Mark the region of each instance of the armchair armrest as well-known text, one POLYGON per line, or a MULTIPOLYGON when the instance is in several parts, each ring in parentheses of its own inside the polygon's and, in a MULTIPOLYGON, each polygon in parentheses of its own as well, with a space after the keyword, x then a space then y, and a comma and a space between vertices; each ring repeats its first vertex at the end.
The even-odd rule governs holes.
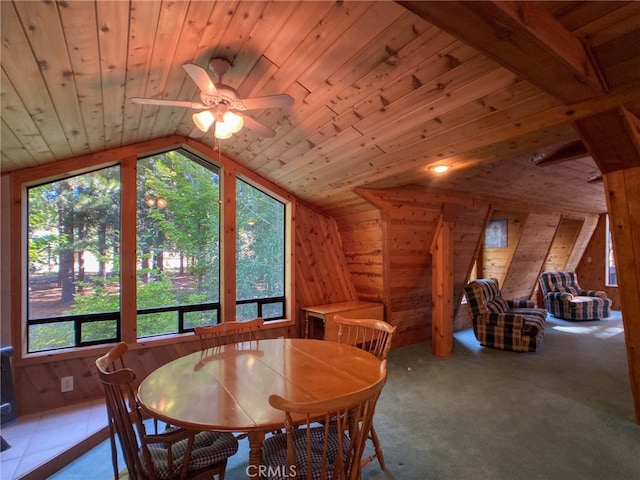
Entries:
POLYGON ((571 301, 574 297, 574 295, 568 292, 561 292, 553 291, 555 292, 551 292, 547 293, 546 298, 547 296, 550 300, 563 301, 571 301))
POLYGON ((508 299, 507 301, 509 308, 535 308, 535 304, 534 301, 527 299, 508 299))
POLYGON ((608 298, 608 296, 606 292, 597 290, 586 290, 582 289, 579 293, 580 296, 587 296, 604 298, 608 298))
POLYGON ((524 316, 520 314, 510 313, 498 313, 489 312, 481 314, 476 318, 479 323, 507 328, 518 329, 522 329, 524 326, 524 316))

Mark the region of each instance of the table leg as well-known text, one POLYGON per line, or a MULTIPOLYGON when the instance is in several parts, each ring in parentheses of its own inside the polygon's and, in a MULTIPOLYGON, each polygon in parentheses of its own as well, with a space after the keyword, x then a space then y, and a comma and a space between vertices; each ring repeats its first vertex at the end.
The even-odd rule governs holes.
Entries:
POLYGON ((265 431, 252 431, 248 433, 249 449, 249 459, 247 473, 253 478, 263 478, 258 474, 262 471, 260 469, 262 466, 262 447, 265 437, 265 431))

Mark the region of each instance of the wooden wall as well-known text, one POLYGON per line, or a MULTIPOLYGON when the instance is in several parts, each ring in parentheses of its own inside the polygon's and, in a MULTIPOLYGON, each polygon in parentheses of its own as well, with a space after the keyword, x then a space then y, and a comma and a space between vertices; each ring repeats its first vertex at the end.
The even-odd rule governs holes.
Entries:
POLYGON ((454 241, 454 300, 456 307, 453 330, 470 327, 471 318, 468 308, 462 301, 462 291, 477 261, 479 276, 494 276, 500 279, 503 292, 509 298, 535 298, 538 275, 555 261, 569 266, 581 258, 598 216, 563 212, 542 211, 532 206, 517 205, 491 198, 469 198, 441 192, 425 192, 418 189, 404 188, 381 190, 358 189, 359 193, 376 207, 378 211, 341 216, 336 219, 344 247, 348 267, 360 298, 382 301, 385 306, 385 320, 398 327, 393 347, 431 339, 432 321, 431 275, 432 262, 429 250, 440 218, 453 223, 454 241), (485 226, 490 219, 508 219, 508 246, 500 249, 483 249, 485 226))
POLYGON ((355 300, 359 299, 344 253, 342 242, 336 221, 317 212, 303 205, 298 204, 296 208, 295 256, 296 294, 298 322, 300 329, 299 334, 302 334, 301 307, 355 300))
POLYGON ((558 214, 540 212, 529 212, 524 223, 518 244, 508 268, 508 271, 501 289, 504 296, 508 298, 531 298, 537 284, 539 275, 561 218, 558 214))
POLYGON ((500 248, 495 248, 487 247, 483 242, 482 255, 480 265, 476 272, 477 278, 496 278, 500 287, 504 285, 507 272, 519 243, 523 226, 527 216, 525 212, 511 212, 500 210, 493 210, 490 221, 507 220, 507 243, 506 247, 500 248))
POLYGON ((548 271, 565 270, 569 261, 571 253, 576 242, 584 221, 580 219, 563 218, 561 220, 551 244, 548 254, 543 266, 542 271, 548 271))
POLYGON ((383 237, 383 223, 382 214, 378 209, 351 215, 346 222, 342 217, 339 226, 339 234, 342 241, 344 255, 348 270, 359 300, 375 302, 382 302, 385 296, 385 286, 384 279, 385 263, 383 237))
POLYGON ((605 285, 606 279, 606 259, 604 254, 606 247, 606 215, 601 215, 594 232, 584 251, 581 260, 575 269, 580 284, 582 288, 604 290, 612 301, 612 308, 615 310, 620 310, 621 306, 618 287, 609 287, 605 285))
MULTIPOLYGON (((360 194, 378 208, 379 214, 366 214, 348 215, 337 219, 344 245, 349 245, 345 251, 352 276, 363 277, 370 275, 385 307, 385 320, 398 327, 394 340, 394 347, 431 339, 432 322, 431 273, 432 263, 430 250, 440 217, 453 223, 454 251, 454 297, 457 305, 462 296, 462 288, 466 282, 478 252, 479 242, 490 206, 486 203, 477 203, 471 199, 436 193, 428 193, 418 189, 404 188, 400 189, 374 190, 358 189, 360 194), (379 275, 379 264, 383 264, 383 275, 379 275), (382 251, 370 246, 377 246, 381 241, 382 251)), ((460 320, 456 317, 456 327, 462 328, 469 325, 470 318, 460 320)), ((357 289, 359 281, 354 280, 357 289)))

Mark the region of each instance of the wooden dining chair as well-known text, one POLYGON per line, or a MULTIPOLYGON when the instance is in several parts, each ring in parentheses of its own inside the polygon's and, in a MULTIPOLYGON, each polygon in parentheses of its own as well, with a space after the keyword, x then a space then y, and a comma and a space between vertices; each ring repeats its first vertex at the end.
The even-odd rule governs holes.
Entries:
POLYGON ((259 317, 248 321, 229 321, 210 326, 198 327, 194 327, 194 333, 199 337, 202 349, 211 348, 226 344, 258 340, 260 327, 264 324, 263 318, 259 317))
MULTIPOLYGON (((242 342, 255 341, 259 339, 259 330, 264 323, 263 318, 259 317, 248 321, 229 321, 210 326, 194 327, 194 334, 199 337, 201 345, 201 350, 211 349, 222 345, 242 342)), ((247 438, 247 433, 240 433, 235 435, 237 440, 247 438)))
MULTIPOLYGON (((386 360, 390 350, 392 338, 396 328, 388 323, 377 319, 369 319, 347 318, 335 314, 334 320, 338 326, 338 342, 349 344, 365 350, 373 354, 381 360, 386 360)), ((382 449, 378 436, 372 423, 371 430, 369 433, 369 439, 373 442, 374 454, 363 457, 362 464, 364 466, 376 457, 382 470, 386 470, 386 466, 382 449)))
POLYGON ((285 432, 273 434, 263 442, 263 461, 268 479, 296 478, 302 480, 353 480, 360 479, 362 465, 360 461, 371 426, 376 404, 386 380, 386 361, 382 361, 380 368, 380 375, 377 381, 368 387, 350 394, 321 401, 300 402, 274 395, 269 396, 269 402, 272 407, 285 412, 285 432))
MULTIPOLYGON (((154 427, 149 429, 144 421, 146 415, 138 402, 136 394, 135 373, 131 369, 124 367, 123 357, 127 350, 127 343, 121 342, 95 361, 97 372, 104 389, 110 433, 117 434, 125 461, 129 478, 144 480, 213 478, 216 474, 220 480, 224 480, 225 471, 228 458, 237 452, 238 444, 233 434, 224 432, 200 432, 174 427, 170 427, 160 433, 154 427)), ((115 445, 115 435, 112 435, 112 459, 114 467, 114 479, 118 479, 119 475, 115 445)))

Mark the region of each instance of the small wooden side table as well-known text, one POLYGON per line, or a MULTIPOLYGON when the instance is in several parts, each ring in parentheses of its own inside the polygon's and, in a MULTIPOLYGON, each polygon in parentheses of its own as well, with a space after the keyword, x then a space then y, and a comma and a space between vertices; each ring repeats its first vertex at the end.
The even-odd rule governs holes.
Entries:
POLYGON ((302 309, 305 315, 305 338, 317 338, 334 341, 338 341, 338 327, 333 319, 335 315, 339 315, 349 318, 368 318, 384 320, 384 308, 382 303, 359 301, 344 302, 306 307, 302 309), (322 331, 318 332, 320 325, 322 326, 322 331))

